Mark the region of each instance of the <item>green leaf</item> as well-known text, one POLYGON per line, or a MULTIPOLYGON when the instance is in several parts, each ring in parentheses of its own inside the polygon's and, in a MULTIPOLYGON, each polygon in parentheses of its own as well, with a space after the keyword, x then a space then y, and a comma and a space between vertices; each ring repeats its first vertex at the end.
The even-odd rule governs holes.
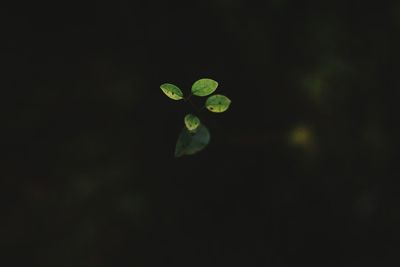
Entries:
POLYGON ((164 93, 166 95, 170 98, 174 100, 179 100, 183 99, 183 94, 181 90, 176 86, 172 84, 166 83, 165 83, 160 86, 161 89, 164 93))
POLYGON ((229 107, 231 103, 231 100, 225 96, 223 95, 213 95, 208 98, 205 105, 208 110, 212 112, 219 113, 226 111, 229 107))
POLYGON ((175 151, 175 157, 180 157, 184 155, 192 155, 204 149, 208 144, 210 140, 210 134, 207 128, 202 124, 197 128, 197 131, 193 132, 189 131, 185 126, 182 130, 177 141, 175 151))
POLYGON ((205 78, 197 81, 192 85, 192 89, 191 90, 194 95, 199 96, 206 96, 211 94, 216 90, 218 86, 218 82, 215 81, 211 79, 207 79, 205 78))
POLYGON ((187 114, 184 119, 184 121, 186 128, 190 131, 195 131, 198 127, 200 124, 200 119, 196 116, 191 114, 187 114))

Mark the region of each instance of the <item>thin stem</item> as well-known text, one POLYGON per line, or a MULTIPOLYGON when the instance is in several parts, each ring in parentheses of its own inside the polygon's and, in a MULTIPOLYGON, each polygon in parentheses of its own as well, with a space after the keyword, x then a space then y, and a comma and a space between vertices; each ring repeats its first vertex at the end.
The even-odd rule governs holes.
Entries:
POLYGON ((198 112, 199 112, 203 111, 201 110, 204 109, 204 105, 202 108, 198 108, 191 100, 191 96, 194 94, 191 93, 187 96, 189 97, 184 98, 185 103, 186 102, 189 102, 192 107, 198 112))
POLYGON ((189 101, 189 100, 193 94, 191 92, 191 95, 190 93, 188 97, 183 100, 188 101, 189 101))
POLYGON ((200 109, 188 98, 188 101, 197 112, 200 112, 202 110, 200 109))

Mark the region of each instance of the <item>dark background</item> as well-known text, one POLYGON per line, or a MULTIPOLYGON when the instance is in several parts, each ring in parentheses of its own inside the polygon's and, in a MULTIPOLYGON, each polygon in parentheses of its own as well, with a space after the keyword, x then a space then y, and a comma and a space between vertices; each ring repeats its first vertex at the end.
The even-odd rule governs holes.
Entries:
POLYGON ((259 2, 240 0, 204 1, 115 1, 104 4, 18 3, 2 8, 4 53, 1 97, 2 117, 1 219, 0 237, 2 266, 150 266, 399 266, 400 240, 399 177, 395 175, 398 134, 400 2, 396 1, 316 1, 274 0, 259 2), (202 119, 211 131, 211 143, 205 150, 193 156, 175 159, 173 155, 175 143, 188 107, 165 97, 159 88, 160 83, 171 82, 188 91, 193 81, 205 77, 213 78, 221 84, 217 91, 232 98, 231 110, 223 114, 202 114, 202 119))

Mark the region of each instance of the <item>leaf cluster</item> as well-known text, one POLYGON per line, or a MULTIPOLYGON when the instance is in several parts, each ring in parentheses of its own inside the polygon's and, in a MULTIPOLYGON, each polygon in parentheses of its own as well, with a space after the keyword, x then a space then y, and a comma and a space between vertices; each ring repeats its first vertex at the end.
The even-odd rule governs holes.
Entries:
MULTIPOLYGON (((223 94, 216 94, 212 95, 217 89, 219 84, 214 80, 205 78, 195 81, 191 88, 191 93, 186 97, 179 87, 170 83, 165 83, 160 86, 161 89, 166 96, 173 100, 180 101, 178 100, 189 101, 190 96, 207 97, 204 107, 209 111, 215 113, 221 113, 226 111, 230 108, 231 100, 223 94)), ((196 115, 188 114, 184 118, 184 126, 178 138, 175 149, 175 156, 178 157, 185 155, 191 155, 200 151, 206 147, 210 140, 210 133, 206 126, 204 125, 196 115)))

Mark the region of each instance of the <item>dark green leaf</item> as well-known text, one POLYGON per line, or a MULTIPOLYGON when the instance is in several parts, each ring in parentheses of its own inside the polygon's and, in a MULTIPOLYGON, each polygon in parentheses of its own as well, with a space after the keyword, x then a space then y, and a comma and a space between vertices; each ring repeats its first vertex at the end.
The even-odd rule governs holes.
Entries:
POLYGON ((208 144, 210 140, 210 134, 207 128, 202 124, 198 127, 196 132, 190 132, 185 126, 182 130, 177 141, 175 151, 175 157, 179 157, 185 155, 191 155, 196 153, 200 151, 205 148, 208 144))

